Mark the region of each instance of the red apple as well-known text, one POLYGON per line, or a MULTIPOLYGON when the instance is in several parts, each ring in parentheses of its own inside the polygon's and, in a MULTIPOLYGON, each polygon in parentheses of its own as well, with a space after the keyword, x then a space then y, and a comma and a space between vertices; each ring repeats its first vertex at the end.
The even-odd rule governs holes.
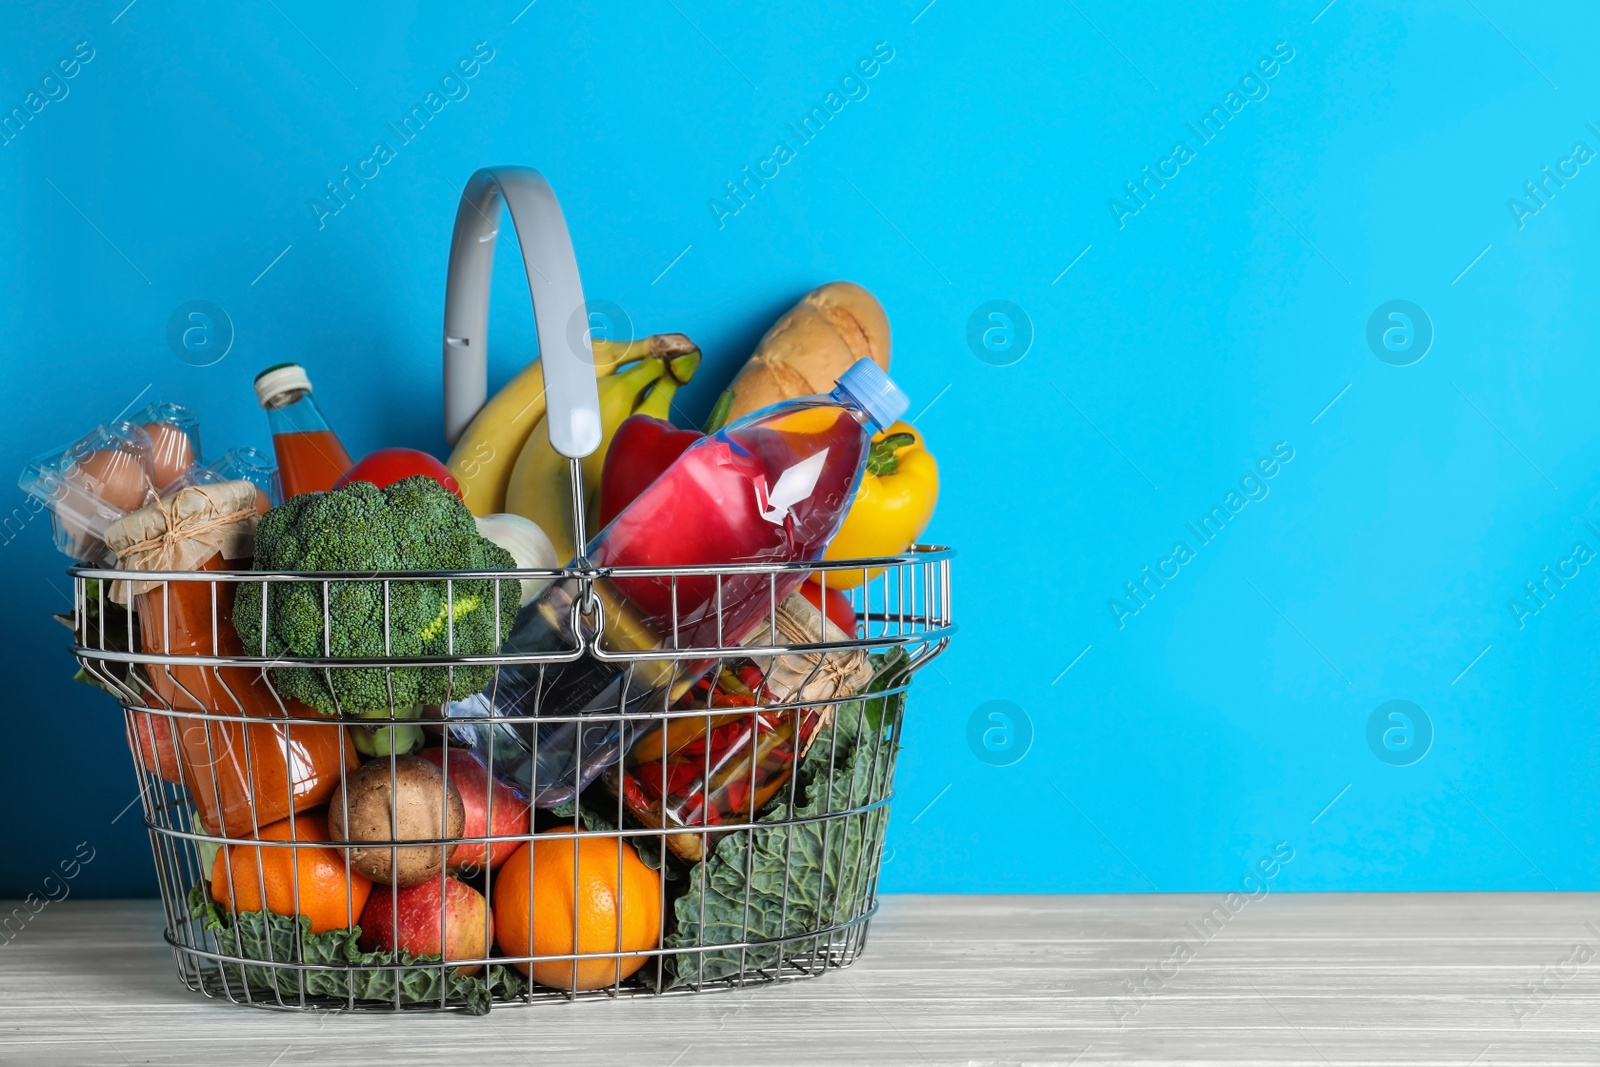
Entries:
POLYGON ((166 715, 135 711, 129 713, 130 721, 127 726, 128 742, 137 755, 142 767, 166 781, 179 784, 183 782, 172 722, 166 715))
MULTIPOLYGON (((375 884, 360 918, 362 951, 408 952, 414 955, 441 955, 447 960, 486 958, 493 939, 493 923, 484 897, 477 890, 452 877, 431 877, 420 883, 396 890, 386 884, 375 884)), ((481 965, 457 968, 456 973, 464 977, 479 972, 481 965)))
MULTIPOLYGON (((449 754, 447 777, 457 788, 463 799, 466 817, 462 836, 468 838, 495 835, 524 835, 530 832, 531 818, 530 805, 505 784, 491 778, 486 769, 468 749, 452 749, 449 754), (493 827, 488 830, 487 816, 491 791, 493 796, 493 827)), ((486 860, 491 871, 503 863, 523 842, 514 840, 491 843, 468 841, 453 846, 448 862, 452 868, 483 867, 486 860)), ((416 754, 445 769, 445 749, 433 746, 416 754)))

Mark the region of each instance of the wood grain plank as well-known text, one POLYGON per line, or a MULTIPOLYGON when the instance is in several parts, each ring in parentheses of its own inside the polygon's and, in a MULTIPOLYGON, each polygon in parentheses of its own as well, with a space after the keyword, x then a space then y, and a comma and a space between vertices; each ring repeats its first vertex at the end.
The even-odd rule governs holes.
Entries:
POLYGON ((1600 894, 1546 894, 1271 895, 1205 927, 1220 897, 1193 895, 1038 897, 885 897, 862 962, 814 981, 685 997, 503 1007, 479 1019, 456 1015, 379 1016, 272 1012, 211 1001, 181 988, 154 901, 51 903, 0 951, 0 1062, 34 1065, 342 1064, 613 1065, 679 1067, 761 1064, 1003 1065, 1180 1064, 1395 1065, 1595 1064, 1600 1054, 1600 894))

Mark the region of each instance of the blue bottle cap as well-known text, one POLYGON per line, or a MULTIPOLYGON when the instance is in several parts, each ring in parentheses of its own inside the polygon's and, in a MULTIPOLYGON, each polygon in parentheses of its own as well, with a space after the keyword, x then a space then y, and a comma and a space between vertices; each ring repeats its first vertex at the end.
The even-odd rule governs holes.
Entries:
POLYGON ((851 365, 837 380, 838 387, 846 392, 866 413, 881 432, 905 414, 910 405, 909 399, 876 363, 864 357, 851 365))

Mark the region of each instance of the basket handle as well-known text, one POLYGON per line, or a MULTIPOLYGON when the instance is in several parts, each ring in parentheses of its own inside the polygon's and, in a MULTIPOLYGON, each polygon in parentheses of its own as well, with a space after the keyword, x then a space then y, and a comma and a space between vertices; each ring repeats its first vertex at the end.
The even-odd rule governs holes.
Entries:
POLYGON ((454 227, 448 268, 444 323, 444 412, 446 441, 454 445, 487 398, 487 340, 489 297, 501 204, 509 211, 521 247, 534 311, 547 398, 547 427, 553 449, 572 460, 586 456, 598 448, 602 435, 597 386, 585 302, 570 237, 558 200, 540 172, 523 166, 501 166, 476 170, 462 192, 454 227))

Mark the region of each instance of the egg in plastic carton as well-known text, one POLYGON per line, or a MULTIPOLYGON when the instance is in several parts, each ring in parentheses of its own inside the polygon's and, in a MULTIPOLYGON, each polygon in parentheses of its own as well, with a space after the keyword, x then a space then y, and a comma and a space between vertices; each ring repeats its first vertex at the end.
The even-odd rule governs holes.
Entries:
POLYGON ((262 513, 282 503, 283 497, 278 469, 272 458, 256 448, 246 446, 230 449, 219 458, 208 463, 191 467, 162 491, 163 499, 188 486, 242 480, 252 483, 257 489, 257 510, 262 513))
POLYGON ((187 407, 174 403, 157 401, 150 404, 128 420, 142 428, 151 440, 150 456, 152 480, 157 492, 163 492, 181 476, 202 462, 198 417, 187 407))
POLYGON ((24 492, 40 501, 50 510, 56 546, 67 556, 92 563, 109 565, 113 560, 102 538, 108 525, 156 499, 152 440, 141 424, 127 420, 99 424, 92 431, 70 445, 34 458, 25 467, 17 483, 24 492))

